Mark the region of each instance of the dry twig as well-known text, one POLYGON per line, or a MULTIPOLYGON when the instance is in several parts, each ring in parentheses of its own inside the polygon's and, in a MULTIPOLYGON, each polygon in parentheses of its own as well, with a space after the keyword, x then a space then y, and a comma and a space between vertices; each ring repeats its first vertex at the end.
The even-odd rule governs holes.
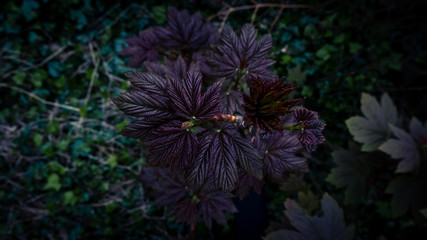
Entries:
MULTIPOLYGON (((255 18, 255 16, 259 8, 281 8, 280 15, 283 9, 296 8, 311 8, 311 5, 295 4, 271 3, 256 3, 256 1, 253 5, 249 5, 236 7, 228 7, 228 8, 208 17, 208 21, 212 21, 213 19, 218 17, 222 17, 222 21, 219 30, 221 32, 230 14, 237 11, 247 10, 251 9, 255 9, 255 10, 251 18, 251 22, 253 22, 255 18)), ((277 21, 276 19, 273 23, 277 22, 279 14, 277 17, 276 15, 277 21)))

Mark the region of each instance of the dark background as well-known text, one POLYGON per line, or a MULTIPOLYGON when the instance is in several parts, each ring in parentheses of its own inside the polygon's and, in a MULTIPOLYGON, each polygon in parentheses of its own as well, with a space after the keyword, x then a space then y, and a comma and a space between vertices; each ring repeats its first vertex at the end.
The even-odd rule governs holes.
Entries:
MULTIPOLYGON (((301 87, 298 95, 307 96, 304 106, 319 113, 320 119, 327 124, 324 134, 327 140, 308 160, 311 170, 301 179, 292 179, 288 185, 266 184, 265 189, 266 218, 270 227, 263 233, 289 225, 283 214, 285 198, 296 199, 310 213, 316 213, 322 194, 327 191, 337 201, 344 212, 346 223, 355 226, 357 239, 416 239, 426 233, 426 220, 419 212, 419 208, 426 208, 427 204, 422 194, 394 191, 395 195, 408 195, 407 200, 397 201, 391 193, 386 191, 388 184, 398 176, 395 171, 398 161, 379 151, 361 154, 373 165, 362 177, 367 190, 352 203, 345 202, 345 190, 325 180, 335 166, 331 153, 341 148, 360 148, 360 144, 354 143, 344 121, 352 116, 361 115, 360 100, 362 91, 378 98, 385 92, 389 94, 398 110, 401 128, 408 130, 409 120, 414 116, 423 122, 427 120, 426 68, 427 26, 426 3, 422 1, 381 0, 377 1, 284 1, 283 4, 303 4, 312 6, 308 9, 268 7, 262 7, 254 14, 253 1, 173 1, 169 3, 158 1, 72 1, 32 0, 28 1, 3 1, 0 5, 0 142, 0 238, 5 239, 85 239, 91 237, 106 239, 117 237, 128 239, 159 239, 186 236, 189 227, 174 222, 173 216, 167 216, 164 209, 154 205, 146 195, 138 178, 144 161, 144 151, 132 140, 116 134, 130 121, 108 100, 130 85, 122 73, 132 70, 126 66, 127 59, 119 55, 127 38, 148 27, 165 24, 168 4, 194 12, 199 11, 218 28, 223 19, 214 15, 230 7, 249 6, 247 10, 233 11, 226 22, 236 30, 253 18, 253 23, 259 30, 259 34, 272 34, 274 47, 271 56, 277 61, 272 70, 301 87), (409 210, 398 216, 392 212, 401 205, 408 206, 409 210)), ((238 227, 230 214, 229 226, 215 226, 213 232, 200 224, 196 227, 197 239, 235 238, 238 227)), ((407 173, 408 177, 421 175, 416 173, 407 173)), ((421 159, 425 163, 425 154, 421 159)))

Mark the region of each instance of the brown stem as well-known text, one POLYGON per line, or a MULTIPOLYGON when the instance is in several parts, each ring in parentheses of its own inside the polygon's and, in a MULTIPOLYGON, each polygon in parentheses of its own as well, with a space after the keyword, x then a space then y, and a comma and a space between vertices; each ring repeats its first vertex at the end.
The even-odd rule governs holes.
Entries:
MULTIPOLYGON (((259 8, 281 8, 279 16, 283 10, 283 9, 296 8, 309 8, 313 7, 309 5, 297 4, 293 4, 273 3, 254 3, 253 5, 249 5, 236 7, 230 7, 227 9, 220 11, 215 14, 208 17, 208 21, 212 21, 213 19, 218 17, 223 16, 219 31, 221 32, 227 20, 229 15, 234 12, 239 11, 251 9, 255 9, 254 13, 252 14, 251 21, 253 23, 256 14, 259 8)), ((276 16, 277 20, 273 21, 274 24, 271 24, 274 26, 275 22, 277 22, 278 18, 278 16, 276 16)))

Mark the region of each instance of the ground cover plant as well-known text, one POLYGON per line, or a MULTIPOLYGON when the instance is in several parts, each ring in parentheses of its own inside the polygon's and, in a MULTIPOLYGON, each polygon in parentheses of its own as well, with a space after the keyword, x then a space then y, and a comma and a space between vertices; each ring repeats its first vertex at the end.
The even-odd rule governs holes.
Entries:
POLYGON ((339 1, 296 1, 277 3, 259 1, 131 2, 25 0, 1 2, 0 50, 0 137, 0 235, 2 239, 60 239, 113 238, 138 239, 248 239, 240 229, 260 231, 250 236, 259 239, 416 239, 426 233, 426 134, 425 92, 426 40, 423 4, 397 1, 357 1, 350 3, 339 1), (251 219, 242 223, 241 218, 251 219))

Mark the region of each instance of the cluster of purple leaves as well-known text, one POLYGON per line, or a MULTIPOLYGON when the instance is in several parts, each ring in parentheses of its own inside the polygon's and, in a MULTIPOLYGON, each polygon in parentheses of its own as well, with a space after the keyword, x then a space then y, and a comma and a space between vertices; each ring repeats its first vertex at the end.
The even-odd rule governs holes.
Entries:
POLYGON ((168 23, 166 28, 159 26, 141 31, 138 36, 134 36, 127 39, 128 46, 123 49, 121 54, 126 57, 132 57, 128 63, 130 67, 138 68, 142 66, 145 61, 150 61, 154 62, 159 61, 161 56, 175 57, 180 55, 185 58, 192 59, 199 62, 202 67, 201 70, 205 72, 208 71, 203 55, 207 53, 197 51, 208 48, 211 44, 215 44, 218 40, 218 34, 209 23, 203 21, 202 16, 198 13, 190 15, 188 11, 179 11, 175 8, 169 6, 167 20, 168 23))
POLYGON ((170 214, 176 215, 177 222, 184 222, 190 224, 199 222, 203 222, 208 228, 211 228, 214 219, 218 224, 225 225, 227 221, 226 212, 234 213, 238 211, 230 198, 230 194, 222 191, 212 191, 210 188, 209 183, 204 184, 201 188, 196 191, 192 191, 186 187, 186 183, 181 174, 173 178, 170 169, 149 168, 145 168, 141 179, 146 189, 155 199, 155 203, 161 206, 171 206, 170 214))
POLYGON ((218 34, 197 14, 191 15, 186 11, 181 12, 169 7, 167 28, 158 27, 140 32, 139 37, 133 37, 128 40, 129 46, 123 50, 122 54, 132 57, 128 65, 138 67, 143 63, 145 72, 126 73, 133 87, 112 100, 126 114, 137 118, 121 131, 122 135, 140 140, 142 145, 150 150, 146 161, 150 166, 170 169, 170 177, 160 176, 171 180, 158 185, 157 192, 161 192, 156 201, 162 205, 173 205, 172 210, 177 216, 177 220, 191 223, 203 220, 207 226, 211 226, 211 217, 219 223, 224 223, 222 215, 214 214, 216 210, 235 211, 226 202, 232 191, 241 198, 245 197, 251 189, 260 192, 266 178, 276 182, 284 182, 290 173, 302 173, 307 171, 306 160, 298 154, 303 151, 312 152, 324 139, 321 133, 325 125, 318 120, 317 113, 305 109, 294 107, 304 99, 288 99, 288 95, 297 89, 295 85, 279 80, 275 74, 267 68, 275 62, 267 57, 272 45, 271 36, 266 35, 257 40, 258 33, 251 24, 244 25, 239 36, 230 28, 225 28, 218 41, 218 34), (215 205, 212 201, 222 202, 223 205, 215 205), (197 200, 185 197, 189 194, 197 200), (164 56, 162 64, 160 56, 164 56))

